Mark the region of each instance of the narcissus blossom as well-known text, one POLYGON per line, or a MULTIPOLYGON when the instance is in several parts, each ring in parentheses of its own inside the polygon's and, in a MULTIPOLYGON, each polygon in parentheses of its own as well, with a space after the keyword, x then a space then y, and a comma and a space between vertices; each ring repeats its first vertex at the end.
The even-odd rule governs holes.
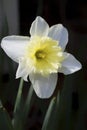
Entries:
POLYGON ((66 46, 68 42, 68 32, 66 28, 61 24, 53 25, 55 26, 49 27, 49 26, 45 20, 39 16, 34 20, 34 21, 31 26, 30 31, 30 37, 20 36, 8 36, 2 39, 1 46, 8 56, 19 64, 18 67, 16 74, 16 78, 22 77, 26 82, 29 75, 29 78, 38 97, 39 96, 41 98, 49 98, 53 93, 55 89, 58 78, 58 72, 64 73, 66 75, 73 73, 81 69, 81 65, 80 63, 73 55, 66 52, 64 52, 66 46))

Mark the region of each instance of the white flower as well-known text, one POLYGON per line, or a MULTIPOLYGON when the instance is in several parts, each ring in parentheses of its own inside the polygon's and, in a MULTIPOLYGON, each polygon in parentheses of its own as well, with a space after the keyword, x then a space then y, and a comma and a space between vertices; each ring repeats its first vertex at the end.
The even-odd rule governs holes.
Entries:
POLYGON ((31 37, 15 36, 8 36, 2 39, 1 46, 8 56, 18 63, 19 65, 16 74, 16 78, 22 77, 26 82, 29 75, 30 80, 37 95, 41 98, 49 98, 53 93, 55 89, 58 78, 57 75, 58 72, 64 73, 65 75, 73 73, 81 69, 81 65, 79 61, 75 59, 76 58, 72 55, 68 53, 64 52, 66 46, 68 41, 68 32, 66 28, 61 24, 58 24, 53 26, 49 28, 48 24, 47 23, 44 19, 39 16, 38 16, 31 25, 30 32, 31 37))

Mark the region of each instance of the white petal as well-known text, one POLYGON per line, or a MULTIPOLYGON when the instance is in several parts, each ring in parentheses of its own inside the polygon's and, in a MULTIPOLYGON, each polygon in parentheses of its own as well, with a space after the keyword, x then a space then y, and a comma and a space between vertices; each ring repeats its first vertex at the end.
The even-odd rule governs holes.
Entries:
POLYGON ((48 33, 49 27, 47 23, 44 19, 39 16, 37 17, 36 18, 32 24, 30 30, 31 37, 32 36, 36 35, 41 36, 46 36, 48 33))
POLYGON ((25 81, 29 81, 27 80, 28 74, 28 72, 24 63, 19 62, 19 64, 16 74, 16 78, 20 78, 21 76, 25 81))
POLYGON ((8 36, 4 38, 3 38, 1 42, 1 46, 8 56, 15 61, 18 62, 20 57, 23 56, 25 47, 26 45, 29 41, 29 37, 17 36, 8 36))
POLYGON ((58 71, 65 74, 65 75, 73 73, 81 69, 82 67, 81 63, 72 55, 68 53, 65 53, 66 56, 67 54, 67 56, 63 62, 62 64, 62 68, 58 71))
POLYGON ((59 45, 60 45, 62 49, 66 49, 65 48, 68 42, 68 32, 66 28, 61 24, 57 24, 57 25, 52 26, 49 30, 48 36, 54 39, 55 40, 59 41, 59 45))
POLYGON ((38 97, 43 98, 49 98, 53 93, 55 89, 57 81, 57 74, 52 74, 48 77, 44 77, 40 75, 36 75, 38 74, 34 75, 29 75, 31 81, 33 85, 33 87, 38 97))

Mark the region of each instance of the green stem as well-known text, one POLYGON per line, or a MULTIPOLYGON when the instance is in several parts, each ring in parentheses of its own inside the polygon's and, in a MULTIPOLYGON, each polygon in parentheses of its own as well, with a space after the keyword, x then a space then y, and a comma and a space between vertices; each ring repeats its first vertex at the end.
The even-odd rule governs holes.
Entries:
POLYGON ((19 107, 20 107, 21 98, 23 86, 23 82, 24 82, 22 78, 21 78, 18 91, 15 104, 14 110, 14 114, 19 107))
POLYGON ((52 99, 49 105, 45 118, 43 123, 42 130, 52 130, 54 129, 50 126, 54 125, 52 123, 54 122, 53 118, 54 120, 54 114, 53 114, 55 111, 56 102, 56 98, 55 97, 53 98, 52 99))
POLYGON ((31 102, 33 95, 33 89, 32 85, 31 85, 28 93, 26 101, 24 105, 23 113, 22 116, 24 125, 25 123, 25 122, 28 116, 28 114, 30 110, 32 101, 31 102))

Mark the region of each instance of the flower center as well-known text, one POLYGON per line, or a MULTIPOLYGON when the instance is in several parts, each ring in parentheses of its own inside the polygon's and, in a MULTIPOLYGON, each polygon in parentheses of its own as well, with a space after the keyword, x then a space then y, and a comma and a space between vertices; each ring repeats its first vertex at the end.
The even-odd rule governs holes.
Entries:
POLYGON ((36 58, 39 60, 44 59, 46 57, 46 53, 41 50, 38 50, 35 54, 36 58))
POLYGON ((28 70, 29 71, 32 73, 37 73, 41 74, 45 76, 50 74, 51 73, 57 73, 59 68, 61 67, 61 64, 64 59, 64 55, 62 50, 58 43, 58 41, 56 41, 48 37, 42 37, 34 36, 33 38, 32 36, 29 42, 29 44, 27 44, 25 52, 25 56, 24 57, 28 70))

